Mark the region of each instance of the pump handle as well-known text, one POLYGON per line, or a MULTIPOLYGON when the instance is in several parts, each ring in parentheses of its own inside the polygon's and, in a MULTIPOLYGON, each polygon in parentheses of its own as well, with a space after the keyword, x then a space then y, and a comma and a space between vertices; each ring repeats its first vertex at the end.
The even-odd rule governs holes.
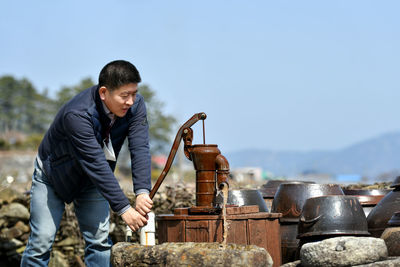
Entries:
POLYGON ((178 131, 173 144, 170 152, 165 166, 162 172, 156 182, 149 195, 152 200, 155 194, 158 190, 161 184, 168 173, 169 171, 179 146, 180 141, 182 138, 183 133, 184 129, 189 128, 193 125, 198 121, 201 120, 205 120, 207 116, 204 112, 200 112, 202 113, 197 113, 192 116, 189 120, 182 125, 178 131))

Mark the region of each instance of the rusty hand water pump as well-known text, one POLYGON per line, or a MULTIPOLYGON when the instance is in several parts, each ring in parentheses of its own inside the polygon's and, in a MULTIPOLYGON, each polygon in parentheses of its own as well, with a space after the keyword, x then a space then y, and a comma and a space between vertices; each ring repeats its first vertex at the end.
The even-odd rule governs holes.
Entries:
POLYGON ((181 139, 183 139, 184 145, 184 153, 187 158, 193 162, 196 173, 196 206, 190 208, 190 213, 218 213, 220 210, 215 201, 218 190, 222 190, 224 186, 228 186, 229 164, 226 158, 221 153, 216 144, 205 144, 204 121, 207 117, 205 113, 198 113, 193 115, 190 119, 181 126, 176 136, 165 166, 156 183, 150 193, 150 198, 153 198, 170 169, 180 143, 181 139), (193 135, 193 131, 190 127, 200 120, 203 120, 203 144, 198 144, 192 145, 193 135))

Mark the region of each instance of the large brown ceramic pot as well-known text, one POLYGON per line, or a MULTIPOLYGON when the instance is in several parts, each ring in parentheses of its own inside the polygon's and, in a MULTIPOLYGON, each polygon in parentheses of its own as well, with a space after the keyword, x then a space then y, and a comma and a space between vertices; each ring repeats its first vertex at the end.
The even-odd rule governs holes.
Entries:
POLYGON ((395 188, 382 199, 369 214, 367 218, 368 226, 368 230, 373 237, 380 237, 383 232, 388 227, 388 222, 391 218, 393 214, 399 210, 400 204, 400 177, 397 177, 390 187, 395 188))
POLYGON ((260 191, 267 206, 268 210, 271 210, 272 203, 276 192, 279 186, 284 183, 308 183, 313 184, 316 182, 309 181, 289 180, 269 180, 266 184, 262 185, 258 190, 260 191))
POLYGON ((324 196, 311 198, 307 199, 304 205, 298 226, 298 238, 302 239, 307 237, 352 235, 357 236, 369 236, 367 221, 361 205, 356 196, 324 196))
POLYGON ((385 195, 392 191, 393 190, 387 189, 374 189, 370 190, 366 189, 342 189, 346 196, 347 195, 356 196, 358 199, 363 208, 366 217, 367 216, 368 216, 371 211, 379 202, 385 195))
POLYGON ((280 218, 281 228, 281 239, 282 263, 292 262, 296 260, 296 252, 299 245, 299 239, 297 239, 298 230, 297 227, 304 203, 308 198, 329 195, 344 195, 344 194, 340 186, 336 184, 318 184, 296 183, 284 183, 279 186, 274 198, 272 205, 271 212, 276 213, 282 213, 282 218, 280 218))

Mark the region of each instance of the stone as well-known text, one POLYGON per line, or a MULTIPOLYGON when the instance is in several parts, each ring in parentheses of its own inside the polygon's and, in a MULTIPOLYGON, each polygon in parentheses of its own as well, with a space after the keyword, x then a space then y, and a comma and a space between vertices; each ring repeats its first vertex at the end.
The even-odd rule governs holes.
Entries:
POLYGON ((10 228, 3 228, 1 231, 1 237, 2 239, 11 240, 11 239, 20 237, 23 233, 21 230, 14 227, 10 228))
POLYGON ((121 267, 166 266, 170 267, 179 266, 189 266, 193 267, 212 266, 243 266, 247 267, 252 266, 272 266, 273 262, 271 257, 265 249, 252 245, 242 245, 232 244, 224 245, 217 243, 195 243, 191 242, 181 243, 164 243, 160 245, 150 246, 143 246, 126 242, 122 242, 115 244, 112 248, 112 254, 111 259, 113 267, 121 267))
POLYGON ((388 255, 391 256, 400 256, 400 227, 388 227, 390 228, 386 228, 384 232, 382 233, 381 238, 385 241, 388 251, 388 255))
POLYGON ((16 249, 24 245, 22 242, 17 239, 13 239, 9 241, 1 241, 0 244, 0 250, 7 251, 16 249))
POLYGON ((3 218, 0 218, 0 228, 2 228, 6 226, 7 224, 7 220, 3 218))
POLYGON ((23 205, 19 203, 11 203, 11 204, 3 206, 0 210, 0 218, 5 218, 19 220, 23 220, 28 221, 30 216, 28 209, 23 205))
POLYGON ((55 244, 55 246, 59 247, 64 246, 71 246, 76 245, 80 243, 80 240, 74 237, 68 237, 63 240, 55 244))
POLYGON ((296 261, 287 263, 280 266, 281 267, 301 267, 301 261, 299 260, 296 261))
POLYGON ((50 258, 49 267, 68 267, 70 266, 65 256, 62 252, 58 251, 54 250, 56 251, 53 251, 50 258))
POLYGON ((342 236, 324 240, 319 242, 313 242, 304 244, 300 251, 300 258, 302 266, 322 266, 326 267, 333 266, 350 266, 371 263, 387 259, 388 253, 385 243, 382 238, 364 237, 342 236))
POLYGON ((26 243, 28 240, 30 233, 26 233, 24 234, 20 237, 19 238, 20 240, 26 243))
POLYGON ((30 227, 23 222, 22 221, 18 221, 14 226, 14 228, 21 230, 24 233, 26 233, 30 231, 30 227))
POLYGON ((22 194, 9 187, 5 188, 0 190, 0 204, 7 203, 11 203, 16 199, 22 198, 23 196, 22 194))
POLYGON ((360 265, 357 265, 357 267, 400 267, 400 258, 398 257, 389 257, 389 259, 382 261, 378 261, 373 263, 360 265))
POLYGON ((17 253, 20 254, 21 254, 25 251, 26 247, 27 246, 23 246, 17 249, 16 250, 17 253))

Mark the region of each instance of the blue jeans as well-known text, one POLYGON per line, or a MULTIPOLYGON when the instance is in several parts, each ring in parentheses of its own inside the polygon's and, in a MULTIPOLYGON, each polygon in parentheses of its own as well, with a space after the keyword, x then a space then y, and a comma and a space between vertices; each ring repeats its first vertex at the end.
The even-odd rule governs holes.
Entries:
MULTIPOLYGON (((60 199, 49 182, 47 177, 35 160, 35 169, 32 178, 31 198, 30 209, 30 223, 31 231, 28 243, 21 260, 21 266, 47 266, 50 258, 50 253, 65 207, 64 201, 60 199)), ((109 235, 109 204, 92 184, 82 189, 80 196, 74 200, 75 213, 77 217, 80 229, 85 241, 85 262, 88 267, 97 266, 110 266, 110 252, 112 244, 109 235)))

